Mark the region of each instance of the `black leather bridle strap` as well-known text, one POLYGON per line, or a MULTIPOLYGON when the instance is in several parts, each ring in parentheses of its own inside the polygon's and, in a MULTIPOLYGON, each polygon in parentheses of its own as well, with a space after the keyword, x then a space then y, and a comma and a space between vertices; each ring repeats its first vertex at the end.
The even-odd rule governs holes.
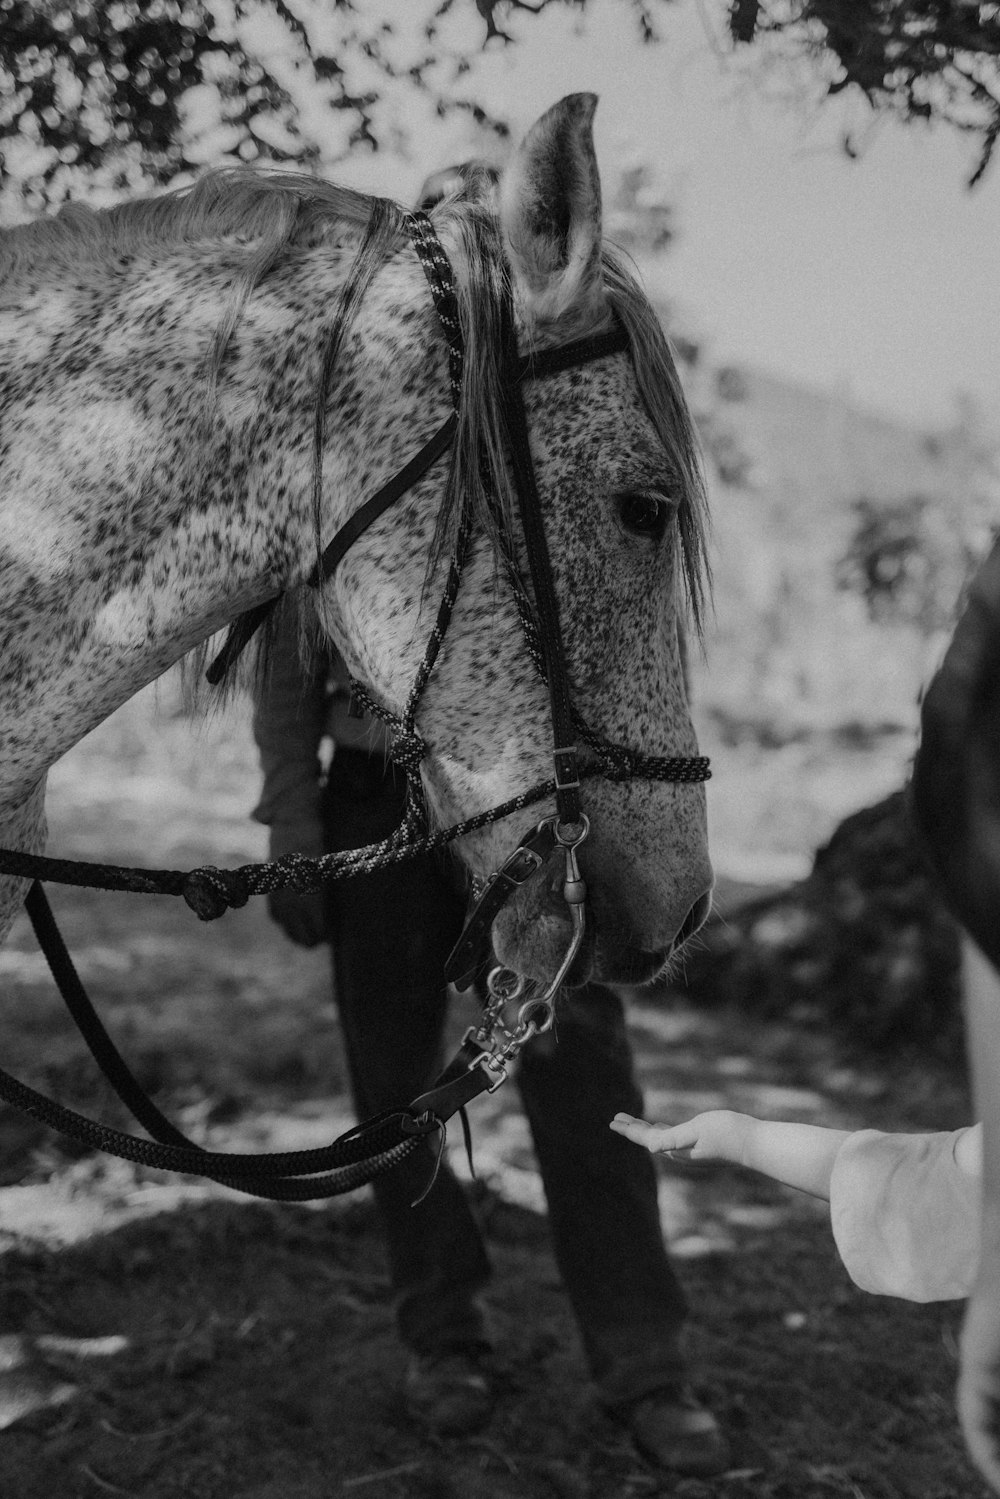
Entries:
POLYGON ((266 622, 278 604, 282 595, 280 593, 238 616, 229 627, 222 647, 206 669, 205 678, 210 685, 215 686, 222 682, 257 632, 266 622))
MULTIPOLYGON (((434 304, 449 349, 449 379, 453 413, 397 475, 365 502, 334 536, 305 582, 316 589, 329 580, 353 543, 448 450, 455 436, 463 375, 464 353, 457 298, 450 264, 426 212, 417 211, 407 216, 407 227, 414 250, 430 285, 434 304)), ((205 672, 210 685, 218 685, 245 650, 255 633, 264 625, 280 600, 280 593, 239 616, 230 627, 222 647, 205 672)))
MULTIPOLYGON (((331 578, 348 550, 381 515, 403 496, 450 447, 456 432, 462 369, 462 347, 457 307, 448 266, 425 213, 410 215, 409 228, 422 266, 428 278, 439 319, 449 346, 449 372, 454 411, 402 470, 360 507, 338 531, 305 582, 317 589, 331 578)), ((630 348, 627 332, 620 323, 608 332, 522 356, 514 354, 507 367, 507 382, 544 377, 630 348)), ((239 617, 231 626, 225 642, 205 674, 210 684, 218 685, 277 606, 279 596, 259 604, 239 617)))
POLYGON ((374 522, 412 487, 451 446, 457 426, 457 418, 453 412, 432 437, 392 479, 360 507, 338 531, 323 553, 307 579, 307 585, 316 589, 332 577, 341 561, 351 547, 374 522))
MULTIPOLYGON (((359 508, 338 531, 326 548, 306 580, 308 586, 318 588, 331 578, 348 550, 373 523, 414 485, 451 446, 457 426, 457 417, 453 412, 432 437, 394 477, 359 508)), ((280 594, 241 615, 233 624, 220 651, 206 671, 206 678, 213 686, 222 680, 278 603, 280 594)))
MULTIPOLYGON (((574 719, 563 650, 556 593, 531 454, 527 420, 521 393, 522 361, 518 353, 512 302, 509 296, 503 299, 500 310, 503 371, 502 404, 511 466, 534 591, 540 641, 550 699, 553 728, 553 755, 555 767, 557 812, 561 825, 577 825, 581 822, 580 783, 576 752, 574 719)), ((569 345, 557 352, 569 356, 568 365, 582 362, 579 346, 569 345)), ((599 352, 617 352, 618 343, 599 352)), ((600 357, 600 353, 583 356, 587 358, 600 357)))
POLYGON ((442 425, 396 476, 360 507, 338 531, 307 580, 309 586, 318 587, 330 578, 349 549, 380 515, 405 494, 451 446, 457 430, 464 363, 464 348, 452 269, 427 214, 421 210, 408 215, 407 224, 412 244, 428 282, 441 329, 447 342, 449 354, 449 376, 452 412, 442 425))
POLYGON ((518 375, 522 379, 543 377, 614 354, 629 351, 631 346, 627 331, 621 323, 617 322, 611 330, 566 344, 519 356, 517 362, 518 375))

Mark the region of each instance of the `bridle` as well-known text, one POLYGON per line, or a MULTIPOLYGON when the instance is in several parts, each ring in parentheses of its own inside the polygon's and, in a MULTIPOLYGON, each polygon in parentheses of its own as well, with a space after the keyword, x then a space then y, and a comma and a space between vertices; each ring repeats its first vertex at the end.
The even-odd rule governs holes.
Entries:
MULTIPOLYGON (((495 918, 515 890, 535 873, 557 846, 563 849, 565 864, 563 891, 571 916, 571 938, 566 955, 542 994, 524 1002, 517 1022, 531 1034, 550 1028, 554 999, 579 950, 584 934, 586 889, 575 852, 589 834, 589 821, 582 810, 578 741, 580 737, 613 779, 638 777, 685 782, 704 781, 711 774, 706 756, 649 757, 603 740, 585 726, 573 708, 551 564, 532 457, 522 387, 525 379, 539 379, 630 350, 626 328, 616 319, 611 330, 525 356, 520 356, 509 284, 497 308, 500 337, 500 386, 503 426, 534 597, 533 605, 512 560, 513 546, 502 547, 502 556, 529 653, 548 691, 553 733, 555 814, 542 820, 486 883, 447 962, 444 976, 462 990, 473 982, 495 918)), ((306 579, 315 590, 330 580, 355 542, 451 448, 458 428, 465 355, 453 268, 427 213, 419 209, 405 216, 410 240, 424 270, 448 350, 452 409, 445 421, 410 460, 341 526, 306 579)), ((416 728, 415 715, 452 615, 473 526, 468 497, 463 494, 454 551, 440 607, 420 665, 401 715, 388 711, 359 680, 351 678, 352 704, 381 718, 393 730, 390 758, 406 772, 408 790, 404 829, 410 835, 427 827, 418 770, 428 748, 416 728)), ((272 600, 234 622, 221 652, 207 672, 210 683, 220 681, 278 601, 272 600)), ((491 1003, 508 1003, 523 996, 528 982, 510 971, 494 968, 488 980, 491 1003)))
MULTIPOLYGON (((444 831, 427 833, 419 766, 428 749, 416 726, 416 712, 452 615, 473 530, 471 499, 461 494, 455 545, 438 613, 401 715, 391 713, 358 680, 351 681, 355 701, 392 728, 391 758, 406 772, 408 795, 402 827, 382 844, 311 860, 298 855, 234 870, 160 871, 57 860, 16 850, 0 850, 0 872, 33 880, 25 907, 68 1007, 105 1076, 154 1140, 144 1140, 89 1121, 27 1087, 0 1069, 0 1098, 91 1147, 162 1169, 192 1172, 274 1200, 309 1200, 351 1190, 392 1168, 430 1134, 438 1131, 478 1093, 498 1087, 524 1043, 552 1025, 555 996, 573 964, 584 935, 586 890, 576 855, 590 828, 580 800, 581 781, 593 775, 698 783, 710 777, 707 757, 650 757, 603 739, 583 722, 572 704, 556 599, 521 393, 522 383, 629 350, 628 334, 620 323, 605 333, 526 356, 519 356, 509 288, 495 310, 501 334, 501 415, 534 599, 517 572, 509 543, 500 550, 530 657, 548 690, 553 730, 554 778, 444 831), (526 980, 498 966, 488 975, 485 1009, 433 1086, 418 1099, 366 1121, 321 1149, 258 1155, 209 1152, 188 1142, 140 1088, 97 1016, 56 927, 40 880, 102 888, 180 895, 205 921, 276 888, 314 889, 328 879, 368 872, 436 848, 538 801, 554 793, 557 812, 540 820, 487 882, 447 963, 445 977, 465 989, 478 974, 493 922, 507 899, 561 847, 564 858, 563 894, 571 915, 571 939, 557 972, 539 995, 525 996, 526 980), (592 757, 584 764, 577 753, 581 741, 592 757), (504 1018, 514 1004, 517 1018, 504 1018)), ((452 412, 409 462, 338 530, 306 581, 316 590, 329 580, 356 540, 450 449, 457 433, 463 381, 464 350, 453 270, 428 216, 419 210, 406 216, 406 228, 427 277, 448 350, 452 412)), ((207 677, 219 682, 278 602, 272 599, 236 619, 207 677)))

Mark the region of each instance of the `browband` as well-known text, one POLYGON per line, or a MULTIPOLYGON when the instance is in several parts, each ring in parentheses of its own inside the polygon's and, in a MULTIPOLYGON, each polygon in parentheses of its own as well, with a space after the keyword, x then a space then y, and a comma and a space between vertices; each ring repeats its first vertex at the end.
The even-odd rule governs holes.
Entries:
POLYGON ((630 341, 626 329, 616 316, 614 327, 606 332, 550 348, 520 356, 517 362, 517 371, 519 379, 544 377, 581 364, 588 363, 606 356, 630 350, 630 341))

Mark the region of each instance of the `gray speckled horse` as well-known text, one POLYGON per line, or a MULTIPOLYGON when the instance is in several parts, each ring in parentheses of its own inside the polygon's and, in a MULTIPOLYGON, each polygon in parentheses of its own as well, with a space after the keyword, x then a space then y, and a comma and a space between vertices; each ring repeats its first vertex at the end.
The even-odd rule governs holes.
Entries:
MULTIPOLYGON (((304 177, 211 173, 192 190, 96 212, 71 206, 53 218, 0 235, 0 846, 41 849, 45 772, 57 757, 143 685, 248 607, 303 584, 325 539, 435 431, 449 410, 448 351, 399 207, 304 177)), ((573 95, 546 112, 511 159, 495 201, 445 200, 433 223, 456 268, 467 357, 455 463, 436 466, 356 544, 318 601, 319 618, 354 672, 390 709, 401 709, 437 609, 456 486, 483 485, 475 458, 485 448, 501 476, 494 337, 482 291, 491 278, 511 276, 521 349, 545 348, 607 327, 614 310, 630 331, 632 350, 525 385, 525 396, 575 705, 601 735, 655 756, 694 753, 678 640, 683 613, 700 610, 704 505, 695 440, 666 343, 644 294, 601 238, 600 190, 591 132, 594 96, 573 95)), ((532 666, 484 524, 472 548, 454 617, 417 720, 430 749, 422 774, 432 817, 449 823, 500 802, 550 775, 551 733, 546 693, 532 666)), ((589 976, 633 984, 651 979, 707 913, 711 880, 701 785, 587 780, 583 794, 592 829, 581 858, 589 889, 589 976)), ((566 949, 567 908, 543 870, 505 908, 494 931, 498 959, 515 971, 545 979, 566 949)), ((479 880, 504 860, 525 828, 498 823, 462 840, 460 859, 479 880)), ((0 936, 10 925, 24 882, 0 883, 0 936)))

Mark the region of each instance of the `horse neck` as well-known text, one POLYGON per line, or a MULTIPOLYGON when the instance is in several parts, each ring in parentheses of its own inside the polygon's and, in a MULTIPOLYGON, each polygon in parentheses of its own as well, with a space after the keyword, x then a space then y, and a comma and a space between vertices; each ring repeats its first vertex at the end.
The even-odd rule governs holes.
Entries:
MULTIPOLYGON (((308 573, 313 542, 311 436, 329 319, 351 256, 318 246, 279 263, 242 312, 212 393, 205 368, 222 310, 232 294, 235 257, 183 245, 114 263, 86 285, 35 269, 6 291, 0 310, 0 343, 11 350, 1 386, 0 545, 0 812, 21 802, 55 758, 194 645, 239 613, 308 573)), ((345 352, 346 375, 364 398, 358 350, 345 352)), ((339 469, 335 413, 326 458, 329 473, 339 469)), ((352 425, 352 442, 364 439, 360 417, 352 425)))

